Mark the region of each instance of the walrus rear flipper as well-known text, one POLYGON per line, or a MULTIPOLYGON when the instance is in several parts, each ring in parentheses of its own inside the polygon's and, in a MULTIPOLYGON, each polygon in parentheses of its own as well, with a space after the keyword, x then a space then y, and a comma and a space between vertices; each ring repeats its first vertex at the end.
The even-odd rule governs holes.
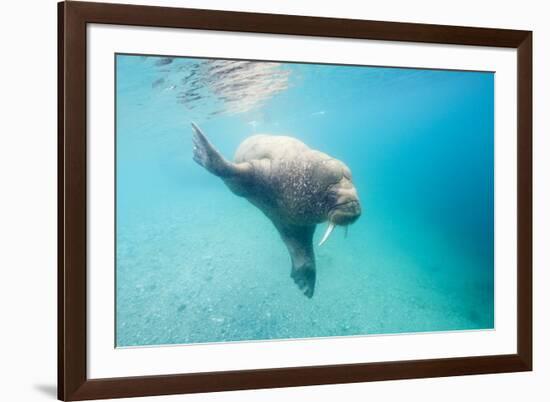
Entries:
POLYGON ((226 178, 240 174, 245 173, 248 168, 249 164, 236 164, 226 160, 213 146, 202 131, 193 121, 191 124, 194 132, 193 139, 193 159, 200 165, 216 176, 226 178))
POLYGON ((316 277, 315 260, 313 248, 313 234, 315 230, 315 226, 286 226, 283 228, 278 228, 282 238, 286 245, 291 257, 292 265, 291 276, 302 292, 309 298, 313 296, 315 288, 316 277))

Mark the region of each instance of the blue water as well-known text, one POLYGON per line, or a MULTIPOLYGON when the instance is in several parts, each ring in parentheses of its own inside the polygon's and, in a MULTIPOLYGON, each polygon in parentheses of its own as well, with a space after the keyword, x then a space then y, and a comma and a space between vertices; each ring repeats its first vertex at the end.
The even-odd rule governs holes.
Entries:
MULTIPOLYGON (((494 80, 493 73, 284 63, 257 63, 119 55, 116 59, 116 228, 116 346, 130 346, 462 330, 489 329, 494 327, 493 222, 493 148, 494 80), (272 223, 253 205, 231 193, 223 182, 193 161, 191 121, 197 122, 215 146, 229 159, 243 140, 254 133, 289 135, 348 164, 362 203, 363 214, 346 236, 338 229, 322 247, 315 246, 317 261, 317 282, 314 298, 305 298, 290 277, 290 258, 272 223)), ((326 226, 320 224, 315 235, 316 245, 326 226)))

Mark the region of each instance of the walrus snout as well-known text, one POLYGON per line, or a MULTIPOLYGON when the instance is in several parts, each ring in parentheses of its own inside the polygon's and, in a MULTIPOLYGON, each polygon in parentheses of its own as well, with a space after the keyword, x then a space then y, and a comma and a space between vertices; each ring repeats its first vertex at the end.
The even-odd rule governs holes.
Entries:
POLYGON ((323 245, 327 240, 337 225, 346 227, 346 234, 347 232, 347 226, 355 222, 361 216, 361 207, 358 198, 356 197, 337 204, 329 210, 327 217, 329 223, 325 232, 319 244, 319 246, 323 245))
POLYGON ((344 177, 339 183, 332 188, 329 197, 329 205, 332 205, 327 214, 327 219, 329 224, 319 244, 319 247, 326 242, 336 226, 347 226, 355 222, 361 216, 361 208, 357 192, 349 177, 344 177))
POLYGON ((333 224, 343 226, 351 224, 359 218, 361 214, 361 208, 357 191, 350 179, 344 177, 337 185, 332 188, 332 205, 327 215, 328 220, 333 224))
POLYGON ((330 210, 327 217, 329 224, 319 244, 319 246, 323 245, 329 237, 337 225, 346 227, 346 234, 347 232, 347 226, 355 222, 361 216, 361 208, 358 200, 354 199, 341 204, 338 204, 330 210))
POLYGON ((361 213, 361 208, 360 204, 358 200, 352 200, 344 203, 340 204, 335 207, 330 211, 328 216, 328 220, 336 225, 343 226, 349 225, 353 223, 360 217, 361 213))

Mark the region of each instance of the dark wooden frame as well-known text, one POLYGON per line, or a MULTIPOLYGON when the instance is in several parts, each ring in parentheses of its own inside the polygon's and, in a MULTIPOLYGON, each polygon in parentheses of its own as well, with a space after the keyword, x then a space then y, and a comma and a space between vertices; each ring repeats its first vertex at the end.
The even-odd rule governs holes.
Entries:
POLYGON ((372 21, 158 7, 75 2, 58 3, 58 265, 58 397, 62 400, 77 400, 278 387, 476 374, 524 371, 532 370, 532 32, 525 31, 372 21), (87 190, 86 169, 86 24, 92 23, 266 33, 465 45, 517 48, 518 86, 517 108, 518 238, 517 292, 518 308, 517 354, 504 355, 321 366, 137 377, 109 379, 88 379, 86 371, 86 326, 86 262, 87 258, 86 233, 87 190))

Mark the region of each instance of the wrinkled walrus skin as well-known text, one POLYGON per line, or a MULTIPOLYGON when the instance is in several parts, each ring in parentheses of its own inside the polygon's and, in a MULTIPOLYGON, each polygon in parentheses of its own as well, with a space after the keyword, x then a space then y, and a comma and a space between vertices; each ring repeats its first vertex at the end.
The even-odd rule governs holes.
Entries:
POLYGON ((345 164, 321 152, 313 150, 297 139, 285 136, 255 135, 244 140, 238 148, 233 162, 226 160, 211 144, 197 125, 192 122, 194 149, 193 159, 211 173, 221 178, 233 193, 247 199, 258 208, 273 222, 286 246, 290 255, 292 264, 291 276, 304 294, 311 299, 314 293, 316 277, 313 243, 313 235, 317 224, 328 221, 329 226, 321 244, 325 241, 335 225, 346 226, 356 221, 361 213, 360 202, 355 188, 352 183, 351 172, 345 164))

